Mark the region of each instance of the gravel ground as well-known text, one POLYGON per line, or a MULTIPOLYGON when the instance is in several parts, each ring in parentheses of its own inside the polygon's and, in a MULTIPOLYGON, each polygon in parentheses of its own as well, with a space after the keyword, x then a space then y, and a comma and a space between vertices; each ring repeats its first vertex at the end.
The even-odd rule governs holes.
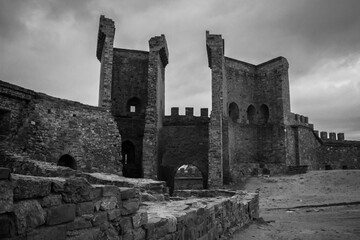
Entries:
POLYGON ((305 174, 289 176, 261 177, 255 177, 250 179, 244 187, 245 190, 252 191, 259 189, 260 195, 260 218, 258 221, 235 234, 233 239, 239 239, 278 240, 282 239, 291 240, 301 240, 306 239, 327 240, 340 239, 344 240, 351 239, 360 239, 360 170, 333 170, 331 171, 312 171, 305 174))

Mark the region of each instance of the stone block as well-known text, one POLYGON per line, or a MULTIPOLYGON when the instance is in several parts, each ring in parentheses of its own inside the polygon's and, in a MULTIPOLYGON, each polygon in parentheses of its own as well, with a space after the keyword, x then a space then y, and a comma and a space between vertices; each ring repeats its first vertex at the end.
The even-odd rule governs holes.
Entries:
POLYGON ((26 239, 29 240, 50 240, 48 239, 55 240, 65 240, 66 238, 66 225, 56 225, 58 226, 47 227, 43 227, 36 229, 35 229, 28 233, 26 239))
POLYGON ((114 209, 107 211, 108 215, 109 222, 110 221, 112 221, 120 217, 121 215, 121 210, 119 209, 114 209))
POLYGON ((86 202, 78 203, 76 205, 76 215, 79 216, 86 214, 93 214, 94 212, 94 205, 92 201, 88 202, 86 202))
POLYGON ((67 230, 71 231, 73 230, 77 230, 81 229, 90 228, 92 227, 92 224, 90 219, 85 217, 78 217, 73 220, 75 221, 70 222, 65 226, 67 226, 67 230))
POLYGON ((14 218, 15 218, 14 214, 8 213, 6 214, 1 214, 0 217, 0 239, 9 238, 15 236, 16 229, 15 226, 14 218))
POLYGON ((144 202, 148 201, 152 202, 156 202, 157 200, 157 198, 151 194, 145 192, 141 192, 143 193, 140 193, 141 201, 144 202))
POLYGON ((46 208, 51 207, 61 205, 62 201, 62 196, 59 194, 55 194, 57 195, 50 195, 45 197, 41 200, 39 201, 42 207, 48 207, 46 208))
POLYGON ((0 181, 0 214, 3 213, 8 212, 12 212, 13 210, 13 187, 10 181, 4 180, 6 181, 0 181))
POLYGON ((68 231, 67 234, 67 238, 65 239, 74 240, 96 240, 101 239, 101 231, 99 227, 95 227, 97 228, 93 228, 78 230, 68 231))
POLYGON ((136 213, 131 217, 133 225, 134 228, 138 228, 148 223, 148 216, 147 212, 143 211, 139 211, 136 213))
POLYGON ((31 198, 44 197, 49 195, 51 191, 51 181, 45 178, 40 177, 28 176, 12 174, 12 178, 14 181, 14 200, 30 199, 31 198))
POLYGON ((10 170, 11 169, 7 168, 0 167, 0 180, 2 180, 6 179, 6 180, 10 179, 10 170))
POLYGON ((132 230, 133 228, 131 217, 123 217, 120 219, 121 235, 124 235, 132 230))
POLYGON ((101 234, 101 239, 114 240, 120 240, 119 234, 118 233, 115 229, 110 223, 106 222, 100 226, 101 234))
POLYGON ((145 239, 146 235, 146 233, 144 229, 142 228, 137 228, 133 230, 133 236, 134 240, 140 240, 145 239))
POLYGON ((102 224, 108 220, 108 216, 107 212, 98 212, 93 214, 93 217, 91 221, 93 225, 94 226, 98 226, 102 224))
POLYGON ((91 190, 92 187, 85 178, 68 178, 64 184, 64 189, 62 193, 63 199, 65 202, 70 203, 75 203, 84 202, 92 200, 93 196, 92 197, 91 190))
POLYGON ((114 209, 118 207, 118 201, 116 197, 106 197, 94 203, 95 210, 98 211, 100 210, 103 211, 114 209))
POLYGON ((95 188, 91 188, 90 191, 90 199, 95 200, 97 200, 101 198, 102 196, 103 189, 102 188, 98 188, 94 187, 95 188))
POLYGON ((160 238, 165 236, 169 231, 168 222, 166 218, 158 217, 152 217, 148 219, 148 222, 144 227, 146 231, 146 236, 151 239, 160 239, 160 238))
POLYGON ((51 187, 51 191, 56 193, 60 193, 64 191, 64 185, 66 180, 64 179, 57 178, 56 181, 53 177, 51 187))
POLYGON ((140 203, 138 199, 128 199, 130 200, 123 201, 122 204, 121 211, 123 216, 125 215, 129 215, 135 213, 139 208, 139 203, 140 203))
POLYGON ((48 210, 47 208, 47 215, 46 224, 49 225, 54 225, 69 222, 74 220, 75 219, 75 215, 76 209, 75 204, 66 204, 58 206, 49 208, 48 210))
POLYGON ((18 234, 22 234, 29 230, 30 230, 44 224, 45 222, 45 218, 46 214, 38 202, 39 201, 33 200, 23 200, 25 201, 20 201, 15 204, 14 205, 15 221, 17 226, 17 230, 18 234))
POLYGON ((121 193, 119 187, 118 187, 114 185, 104 185, 103 188, 102 192, 102 196, 107 197, 116 197, 120 199, 121 199, 121 193))
POLYGON ((122 200, 126 200, 131 199, 136 197, 137 190, 134 188, 120 187, 119 189, 121 193, 121 198, 122 200))

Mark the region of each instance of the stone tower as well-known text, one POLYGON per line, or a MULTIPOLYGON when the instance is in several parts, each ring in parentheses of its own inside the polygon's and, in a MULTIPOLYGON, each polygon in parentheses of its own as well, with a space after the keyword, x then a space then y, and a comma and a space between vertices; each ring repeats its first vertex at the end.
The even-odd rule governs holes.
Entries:
POLYGON ((110 19, 101 16, 100 18, 97 53, 97 57, 101 62, 99 105, 110 109, 117 123, 119 131, 122 137, 122 153, 123 175, 129 177, 147 177, 155 178, 157 174, 157 159, 158 137, 162 124, 162 119, 164 115, 164 92, 165 68, 168 63, 168 53, 166 40, 164 35, 152 37, 149 41, 149 51, 114 48, 113 45, 115 30, 114 22, 110 19))

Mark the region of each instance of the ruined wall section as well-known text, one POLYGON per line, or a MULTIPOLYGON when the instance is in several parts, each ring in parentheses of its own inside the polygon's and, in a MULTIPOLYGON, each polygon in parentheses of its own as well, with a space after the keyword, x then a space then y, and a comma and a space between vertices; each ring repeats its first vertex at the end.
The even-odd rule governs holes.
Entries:
POLYGON ((345 140, 345 137, 343 133, 339 133, 337 134, 333 132, 329 133, 329 137, 326 132, 320 132, 320 136, 323 143, 320 149, 321 154, 319 158, 318 165, 319 163, 319 169, 325 169, 323 168, 332 169, 360 169, 360 141, 353 141, 345 140))
POLYGON ((212 109, 210 117, 209 132, 209 151, 208 155, 209 163, 209 185, 214 187, 223 185, 224 179, 224 171, 226 175, 227 169, 224 170, 224 166, 228 166, 228 149, 227 126, 228 125, 223 123, 227 116, 227 92, 225 70, 224 45, 224 40, 220 35, 210 34, 207 30, 206 35, 206 43, 209 66, 211 70, 212 98, 212 109), (223 136, 225 132, 225 137, 223 136))
POLYGON ((172 193, 174 186, 174 178, 179 167, 186 164, 196 166, 201 172, 203 180, 202 187, 207 188, 207 184, 209 173, 208 167, 209 163, 208 161, 209 139, 209 124, 208 109, 206 108, 201 109, 201 116, 193 116, 193 108, 186 108, 187 115, 179 115, 179 108, 172 108, 172 116, 164 116, 164 125, 161 131, 160 154, 162 156, 160 166, 160 180, 166 181, 172 193))
POLYGON ((161 156, 158 155, 159 142, 159 133, 163 124, 162 120, 163 120, 165 105, 165 68, 169 60, 169 56, 166 39, 164 35, 154 37, 149 40, 149 47, 148 78, 147 89, 148 87, 147 103, 145 115, 145 126, 143 142, 143 163, 144 177, 149 178, 157 178, 158 172, 158 167, 161 156))
POLYGON ((120 160, 121 142, 121 138, 117 130, 116 124, 111 114, 104 109, 90 106, 71 101, 51 97, 44 94, 36 93, 28 90, 25 92, 18 87, 10 84, 1 84, 0 92, 6 91, 10 94, 0 94, 2 99, 1 104, 11 111, 12 120, 11 125, 13 129, 3 142, 6 142, 6 148, 12 152, 42 161, 52 162, 57 164, 61 156, 67 154, 74 158, 77 169, 87 171, 100 171, 120 173, 122 168, 120 160), (23 94, 22 98, 15 97, 23 94))
POLYGON ((22 118, 22 113, 27 107, 29 103, 33 98, 37 94, 30 90, 19 87, 2 81, 0 81, 0 141, 8 139, 13 136, 17 135, 18 128, 22 126, 23 123, 22 118))
POLYGON ((113 47, 115 32, 115 26, 113 20, 107 18, 103 15, 101 15, 99 23, 99 27, 96 54, 97 58, 101 63, 100 77, 99 96, 99 101, 98 106, 100 107, 111 108, 111 89, 112 85, 113 51, 113 47))
POLYGON ((204 239, 225 239, 229 237, 229 233, 242 227, 259 218, 259 195, 255 193, 248 193, 240 191, 193 191, 180 193, 184 195, 197 196, 197 198, 175 201, 150 202, 136 189, 129 187, 120 187, 116 185, 100 184, 91 184, 83 178, 78 177, 64 178, 48 178, 10 174, 10 169, 0 168, 0 187, 1 191, 0 200, 0 239, 7 239, 131 239, 144 240, 173 239, 185 240, 204 239), (145 204, 140 204, 145 200, 145 204))

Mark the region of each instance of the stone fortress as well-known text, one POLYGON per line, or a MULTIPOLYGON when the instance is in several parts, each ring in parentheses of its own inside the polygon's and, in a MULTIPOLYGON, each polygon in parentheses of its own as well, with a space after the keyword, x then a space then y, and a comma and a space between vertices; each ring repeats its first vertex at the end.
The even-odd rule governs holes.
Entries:
POLYGON ((179 115, 179 108, 171 108, 171 116, 164 116, 164 101, 165 69, 169 61, 169 53, 164 35, 152 37, 149 41, 149 51, 143 51, 114 48, 115 23, 101 15, 99 26, 96 55, 101 64, 99 99, 99 107, 94 107, 71 101, 59 99, 16 86, 5 82, 0 81, 0 132, 2 144, 15 153, 35 159, 89 172, 110 172, 133 178, 148 178, 166 181, 172 191, 176 169, 185 164, 195 165, 202 174, 204 188, 240 181, 250 175, 263 172, 272 174, 285 173, 292 167, 306 165, 310 169, 360 168, 360 141, 346 141, 343 133, 317 133, 307 117, 292 113, 290 107, 288 68, 289 64, 285 58, 279 57, 258 65, 248 63, 226 57, 224 41, 221 36, 206 32, 206 45, 208 56, 208 64, 212 74, 212 110, 209 118, 208 109, 201 109, 201 116, 193 116, 193 108, 186 108, 185 116, 179 115))
POLYGON ((303 169, 360 168, 360 141, 345 141, 343 133, 318 133, 309 122, 308 117, 290 112, 288 61, 281 57, 256 65, 225 57, 224 39, 220 36, 206 32, 206 45, 211 76, 212 92, 212 110, 209 118, 208 109, 201 109, 201 116, 194 116, 192 108, 185 108, 186 115, 179 115, 179 108, 171 108, 171 116, 164 116, 164 101, 165 69, 170 60, 165 35, 152 37, 149 41, 149 51, 143 51, 113 48, 115 27, 113 20, 100 16, 96 55, 101 64, 99 98, 99 106, 95 107, 38 93, 0 80, 0 238, 11 239, 81 239, 224 239, 227 232, 247 224, 259 217, 259 205, 258 194, 238 191, 216 190, 219 186, 242 181, 253 174, 273 174, 302 171, 303 169), (202 188, 211 190, 174 191, 174 180, 177 170, 184 165, 193 165, 199 170, 194 176, 202 175, 202 188), (169 188, 175 198, 169 201, 169 188))

